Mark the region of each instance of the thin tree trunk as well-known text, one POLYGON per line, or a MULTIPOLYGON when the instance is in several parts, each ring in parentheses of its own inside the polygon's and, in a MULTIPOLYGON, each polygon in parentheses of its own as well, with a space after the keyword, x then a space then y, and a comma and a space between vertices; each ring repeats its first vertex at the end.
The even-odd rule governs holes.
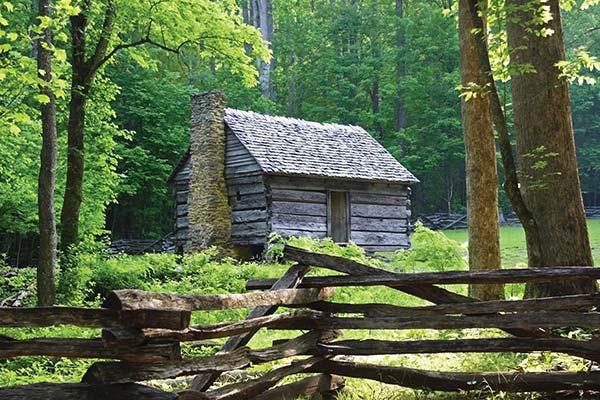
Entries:
POLYGON ((69 106, 67 162, 67 175, 63 207, 61 214, 61 236, 60 247, 63 255, 67 254, 70 248, 78 243, 79 229, 79 217, 82 200, 82 194, 84 167, 84 133, 86 98, 89 86, 86 82, 88 78, 87 65, 85 61, 85 55, 87 19, 83 14, 70 17, 71 26, 70 28, 72 40, 72 75, 71 96, 69 106))
POLYGON ((395 116, 395 127, 398 132, 405 127, 405 123, 404 94, 402 86, 402 81, 405 74, 405 65, 403 57, 405 52, 405 38, 403 22, 402 20, 404 16, 404 0, 396 0, 395 5, 396 25, 396 48, 397 52, 396 57, 396 83, 395 116))
MULTIPOLYGON (((37 43, 37 65, 40 79, 46 84, 41 88, 40 93, 48 97, 48 102, 41 105, 42 135, 42 147, 40 157, 40 169, 38 183, 38 201, 40 246, 37 276, 38 306, 49 306, 55 303, 55 272, 57 237, 55 219, 54 200, 57 152, 56 106, 54 93, 50 87, 51 81, 51 56, 52 34, 50 28, 44 28, 37 43)), ((39 0, 38 9, 39 16, 50 18, 51 14, 50 0, 39 0)))
MULTIPOLYGON (((469 270, 501 269, 498 220, 498 180, 496 162, 496 151, 489 97, 484 90, 486 79, 478 54, 477 38, 473 33, 474 28, 472 14, 479 11, 478 7, 485 7, 485 3, 474 0, 459 0, 459 38, 461 69, 461 83, 465 90, 475 91, 474 96, 467 100, 463 97, 461 101, 465 148, 467 190, 469 270), (480 89, 467 87, 474 84, 480 89)), ((469 285, 469 296, 483 300, 495 300, 504 298, 504 287, 500 284, 492 285, 469 285)))
MULTIPOLYGON (((509 15, 507 28, 509 45, 512 49, 511 62, 515 66, 527 64, 535 68, 535 73, 523 73, 513 76, 511 86, 521 183, 520 189, 524 200, 537 226, 540 249, 539 257, 529 257, 529 267, 540 267, 564 265, 581 266, 593 265, 577 167, 568 85, 566 79, 559 77, 560 71, 556 66, 557 62, 565 59, 565 53, 559 0, 529 2, 525 0, 507 0, 507 6, 514 11, 509 15), (549 6, 553 19, 543 25, 532 25, 531 21, 534 13, 539 13, 542 8, 549 6), (550 35, 540 35, 539 30, 549 28, 554 32, 550 35)), ((527 284, 526 297, 535 297, 585 293, 596 291, 596 284, 593 280, 527 284)))
MULTIPOLYGON (((252 0, 252 14, 254 27, 260 30, 262 38, 264 41, 268 42, 269 47, 272 48, 271 44, 273 37, 273 28, 272 5, 271 0, 252 0)), ((271 74, 274 69, 274 57, 268 63, 261 60, 257 60, 259 75, 259 84, 263 95, 268 98, 272 99, 274 95, 271 80, 271 74)))

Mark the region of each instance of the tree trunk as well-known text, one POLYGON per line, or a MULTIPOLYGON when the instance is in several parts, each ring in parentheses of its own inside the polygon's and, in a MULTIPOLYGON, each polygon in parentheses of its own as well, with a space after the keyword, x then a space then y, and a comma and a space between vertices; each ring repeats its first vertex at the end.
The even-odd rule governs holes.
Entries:
MULTIPOLYGON (((472 14, 478 12, 478 8, 486 4, 473 0, 459 0, 459 38, 461 69, 461 85, 466 88, 473 84, 481 89, 465 89, 475 91, 474 96, 467 101, 464 96, 461 101, 465 148, 467 193, 469 270, 501 269, 498 220, 498 183, 495 142, 489 98, 484 91, 486 80, 480 61, 474 28, 472 14)), ((504 298, 504 287, 500 284, 492 285, 469 285, 469 296, 483 300, 495 300, 504 298)))
POLYGON ((88 65, 85 60, 85 33, 87 25, 87 18, 82 14, 70 17, 71 26, 70 28, 72 40, 72 75, 71 96, 69 106, 67 164, 67 175, 63 207, 61 214, 61 237, 60 246, 63 256, 68 253, 69 249, 78 243, 79 233, 79 217, 82 200, 82 193, 84 169, 84 134, 86 97, 89 90, 91 80, 88 65))
MULTIPOLYGON (((52 77, 51 72, 51 50, 52 40, 50 28, 44 28, 37 43, 37 65, 39 76, 45 83, 40 92, 48 97, 48 102, 41 105, 42 135, 42 147, 40 157, 40 168, 38 184, 38 201, 40 246, 37 276, 38 306, 49 306, 55 303, 55 272, 57 239, 54 204, 57 149, 56 107, 54 94, 50 87, 52 77)), ((40 17, 51 17, 51 11, 50 0, 39 0, 38 7, 38 13, 40 17)))
MULTIPOLYGON (((564 266, 589 266, 593 264, 581 194, 575 150, 568 85, 566 79, 559 77, 560 71, 556 66, 557 62, 565 59, 565 54, 559 0, 529 2, 525 0, 508 0, 507 6, 516 11, 509 15, 507 28, 509 45, 511 49, 511 62, 516 69, 525 64, 535 67, 534 73, 523 73, 513 76, 511 86, 522 196, 535 221, 538 231, 536 247, 540 249, 539 258, 529 255, 529 267, 564 266), (534 13, 538 14, 547 5, 554 19, 544 24, 533 26, 531 21, 534 13), (540 30, 550 28, 554 33, 549 36, 540 34, 540 30)), ((582 280, 527 285, 525 296, 530 297, 590 293, 596 290, 595 280, 582 280)))
POLYGON ((395 124, 396 131, 399 131, 405 127, 405 115, 402 82, 405 72, 405 66, 403 58, 404 53, 405 41, 404 28, 402 20, 404 16, 404 0, 395 0, 395 14, 397 18, 396 22, 397 26, 396 31, 396 48, 397 52, 396 57, 396 97, 394 113, 395 113, 395 124))
MULTIPOLYGON (((268 42, 269 47, 272 48, 271 44, 273 37, 273 28, 272 5, 271 0, 252 0, 252 14, 254 27, 260 30, 262 38, 264 41, 268 42)), ((258 59, 259 82, 262 94, 267 98, 272 99, 274 94, 271 82, 271 74, 274 68, 274 57, 268 63, 258 59)))

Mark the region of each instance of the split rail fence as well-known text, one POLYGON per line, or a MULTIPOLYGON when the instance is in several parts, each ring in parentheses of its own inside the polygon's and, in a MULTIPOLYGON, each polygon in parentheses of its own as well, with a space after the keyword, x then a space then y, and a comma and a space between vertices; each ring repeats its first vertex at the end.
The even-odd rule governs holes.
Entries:
POLYGON ((577 340, 556 335, 551 328, 576 327, 596 329, 600 327, 600 314, 594 310, 600 303, 600 294, 568 296, 524 300, 480 302, 437 286, 443 284, 534 282, 571 279, 600 279, 600 268, 572 267, 471 272, 455 271, 432 273, 395 273, 375 268, 347 259, 285 247, 284 257, 295 262, 280 279, 250 280, 247 284, 248 293, 224 295, 180 295, 129 290, 113 291, 100 309, 62 307, 40 308, 0 308, 0 327, 37 327, 61 324, 103 328, 101 339, 45 338, 22 340, 0 337, 0 358, 36 355, 117 360, 94 362, 78 383, 22 385, 0 389, 0 399, 158 399, 202 400, 209 399, 289 399, 321 393, 333 393, 344 386, 344 377, 364 378, 405 387, 442 391, 475 391, 539 392, 600 390, 600 371, 507 372, 443 372, 365 363, 338 356, 353 356, 480 352, 516 352, 551 351, 573 355, 595 362, 600 361, 600 343, 599 339, 577 340), (507 337, 476 339, 389 341, 385 340, 339 340, 341 330, 356 329, 460 329, 465 328, 498 328, 512 335, 507 337), (345 304, 329 301, 335 286, 386 286, 432 302, 430 306, 406 307, 389 304, 345 304), (254 307, 246 320, 203 326, 190 326, 191 311, 254 307), (214 382, 223 373, 285 358, 287 363, 258 377, 215 387, 214 382), (180 342, 229 337, 220 352, 212 356, 182 358, 180 342), (306 332, 263 349, 251 349, 246 346, 256 332, 263 328, 306 332), (188 390, 166 392, 139 382, 194 375, 188 390), (345 275, 304 277, 312 267, 329 269, 345 275), (306 378, 277 386, 285 377, 306 373, 306 378), (274 313, 281 306, 291 307, 292 311, 274 313))

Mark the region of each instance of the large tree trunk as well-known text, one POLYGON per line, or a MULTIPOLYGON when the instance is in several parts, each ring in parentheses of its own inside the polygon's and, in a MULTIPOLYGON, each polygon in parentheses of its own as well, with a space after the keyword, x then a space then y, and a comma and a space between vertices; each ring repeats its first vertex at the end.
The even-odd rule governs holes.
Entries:
MULTIPOLYGON (((466 170, 469 246, 469 270, 501 269, 498 220, 498 184, 495 143, 489 97, 484 90, 472 88, 476 94, 468 100, 462 99, 462 117, 465 147, 466 170)), ((473 84, 480 88, 485 88, 486 78, 479 58, 477 38, 474 34, 473 14, 478 12, 478 8, 486 4, 472 0, 459 0, 459 36, 461 71, 461 82, 463 87, 468 87, 473 84)), ((500 284, 492 285, 469 285, 470 296, 484 300, 495 300, 504 298, 504 287, 500 284)))
MULTIPOLYGON (((38 183, 38 201, 40 246, 37 276, 38 306, 49 306, 55 303, 55 272, 57 237, 55 219, 54 201, 57 149, 56 107, 54 94, 49 86, 51 82, 51 58, 52 54, 50 48, 52 41, 50 28, 45 28, 37 42, 37 64, 40 79, 44 81, 47 86, 42 87, 40 92, 48 97, 48 102, 41 105, 42 135, 42 146, 40 158, 40 169, 38 183)), ((51 12, 50 0, 39 0, 38 13, 40 17, 51 17, 51 12)))
MULTIPOLYGON (((511 63, 518 69, 519 65, 532 65, 535 69, 535 73, 521 73, 512 77, 512 93, 522 196, 537 226, 537 243, 532 244, 541 250, 539 256, 529 255, 529 267, 562 266, 589 266, 593 264, 579 182, 567 80, 559 77, 560 71, 556 66, 557 62, 565 59, 565 54, 559 0, 539 1, 507 0, 507 6, 515 11, 509 16, 507 29, 509 45, 512 50, 511 63), (542 7, 550 6, 553 19, 545 24, 532 26, 533 13, 539 14, 542 7), (542 28, 550 28, 554 33, 548 36, 539 34, 542 28)), ((526 296, 533 297, 585 293, 596 291, 596 282, 591 280, 526 285, 526 296)))

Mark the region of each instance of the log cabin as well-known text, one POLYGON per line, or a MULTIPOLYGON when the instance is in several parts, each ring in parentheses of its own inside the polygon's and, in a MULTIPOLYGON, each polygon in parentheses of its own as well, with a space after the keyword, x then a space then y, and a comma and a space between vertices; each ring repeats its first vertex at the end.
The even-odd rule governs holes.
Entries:
POLYGON ((293 118, 266 115, 226 108, 225 95, 220 91, 212 91, 192 96, 190 147, 169 177, 175 199, 175 242, 178 252, 194 252, 213 246, 233 254, 258 254, 265 246, 271 233, 289 236, 320 238, 330 237, 337 243, 354 242, 369 252, 394 250, 409 247, 410 185, 419 181, 367 132, 358 126, 311 122, 293 118))

